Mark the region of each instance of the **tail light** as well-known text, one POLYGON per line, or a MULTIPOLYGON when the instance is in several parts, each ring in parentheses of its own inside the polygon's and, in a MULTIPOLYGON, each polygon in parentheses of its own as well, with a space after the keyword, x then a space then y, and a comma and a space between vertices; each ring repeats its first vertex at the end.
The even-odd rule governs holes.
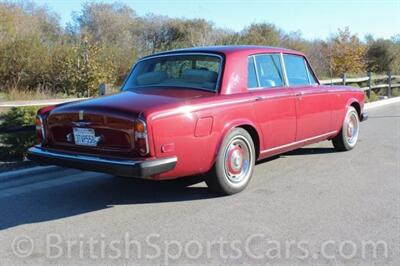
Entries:
POLYGON ((44 128, 43 121, 42 117, 39 115, 36 116, 35 124, 37 136, 41 144, 42 143, 45 141, 45 132, 44 128))
POLYGON ((146 123, 142 120, 141 119, 137 119, 134 123, 134 133, 135 147, 139 152, 139 154, 143 156, 148 154, 149 150, 148 140, 146 123))

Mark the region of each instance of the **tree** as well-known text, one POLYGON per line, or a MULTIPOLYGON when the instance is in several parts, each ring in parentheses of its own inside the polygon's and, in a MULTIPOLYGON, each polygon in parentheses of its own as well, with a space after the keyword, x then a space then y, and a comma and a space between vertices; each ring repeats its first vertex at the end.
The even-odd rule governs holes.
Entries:
POLYGON ((366 49, 357 36, 356 34, 352 35, 348 27, 343 30, 339 30, 338 34, 331 40, 331 60, 332 72, 334 76, 338 76, 344 74, 342 73, 359 74, 365 72, 365 68, 366 64, 365 59, 366 49))
POLYGON ((308 43, 305 53, 311 65, 319 78, 325 78, 330 77, 331 73, 330 62, 330 50, 327 42, 319 40, 318 40, 308 43))
POLYGON ((366 54, 367 58, 368 70, 373 72, 380 73, 385 73, 392 70, 395 57, 394 48, 392 42, 388 40, 378 39, 380 40, 375 40, 370 43, 366 54))
POLYGON ((74 24, 69 27, 77 40, 84 35, 90 45, 94 45, 100 48, 98 56, 111 60, 115 69, 112 70, 117 76, 116 80, 117 84, 121 84, 125 77, 133 61, 144 52, 139 40, 143 28, 141 19, 136 14, 134 10, 124 4, 116 3, 106 3, 88 2, 83 5, 81 12, 74 14, 74 24))
POLYGON ((273 46, 279 46, 281 37, 281 32, 275 25, 266 23, 253 23, 241 33, 241 37, 240 44, 262 45, 273 46))
POLYGON ((308 42, 302 38, 301 33, 302 32, 297 31, 295 32, 291 32, 287 34, 282 34, 280 43, 280 46, 290 49, 297 50, 297 51, 306 52, 308 48, 309 44, 309 42, 308 42))
POLYGON ((169 49, 189 47, 210 45, 215 43, 215 35, 213 35, 213 25, 209 22, 203 19, 172 19, 167 21, 166 26, 166 44, 169 49))
POLYGON ((97 94, 97 90, 100 83, 114 83, 115 75, 113 72, 114 68, 111 60, 103 59, 99 56, 101 53, 101 47, 89 43, 87 36, 82 36, 81 43, 73 49, 73 55, 67 58, 67 60, 64 65, 62 73, 64 78, 63 82, 67 88, 69 88, 68 92, 81 97, 84 96, 88 97, 97 94))
POLYGON ((162 50, 165 45, 167 39, 166 34, 167 29, 166 24, 169 19, 163 16, 157 16, 153 14, 150 14, 142 19, 144 26, 142 30, 141 39, 141 43, 144 49, 148 53, 154 53, 162 50))

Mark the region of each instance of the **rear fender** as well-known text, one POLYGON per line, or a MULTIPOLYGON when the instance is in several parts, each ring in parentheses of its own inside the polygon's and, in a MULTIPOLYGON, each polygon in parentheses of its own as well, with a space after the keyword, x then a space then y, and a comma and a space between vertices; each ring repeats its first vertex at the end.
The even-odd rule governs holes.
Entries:
MULTIPOLYGON (((221 132, 221 136, 217 144, 214 153, 213 165, 215 162, 216 158, 224 140, 229 133, 235 128, 243 126, 250 126, 254 128, 257 133, 259 141, 259 144, 260 150, 262 146, 263 148, 263 139, 260 133, 261 131, 256 124, 255 124, 251 121, 247 119, 239 119, 232 121, 229 123, 227 123, 221 132)), ((256 154, 256 158, 258 158, 260 154, 256 154)))

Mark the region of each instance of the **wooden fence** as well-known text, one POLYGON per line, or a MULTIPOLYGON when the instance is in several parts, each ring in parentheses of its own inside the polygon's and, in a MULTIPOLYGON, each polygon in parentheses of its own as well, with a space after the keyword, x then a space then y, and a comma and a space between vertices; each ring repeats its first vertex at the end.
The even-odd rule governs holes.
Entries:
POLYGON ((345 85, 357 83, 355 84, 361 84, 367 82, 367 86, 359 88, 364 91, 365 91, 368 98, 370 98, 372 90, 379 90, 386 89, 386 96, 391 98, 391 92, 393 88, 400 88, 400 75, 392 75, 390 72, 386 75, 380 75, 372 76, 372 73, 369 72, 366 77, 348 78, 346 74, 342 74, 342 78, 336 78, 329 80, 320 80, 320 83, 327 85, 327 84, 336 85, 340 84, 345 85), (380 83, 382 84, 373 84, 374 83, 380 83))

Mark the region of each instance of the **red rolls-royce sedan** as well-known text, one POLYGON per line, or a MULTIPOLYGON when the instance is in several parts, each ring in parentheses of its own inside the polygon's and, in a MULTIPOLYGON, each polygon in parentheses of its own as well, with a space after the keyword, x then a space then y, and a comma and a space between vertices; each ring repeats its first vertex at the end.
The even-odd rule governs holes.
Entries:
POLYGON ((37 114, 36 127, 41 144, 29 149, 28 158, 43 163, 109 173, 118 176, 145 178, 160 180, 196 175, 203 176, 208 186, 222 194, 233 194, 243 190, 248 184, 252 176, 256 161, 319 141, 330 140, 337 151, 346 151, 355 148, 359 135, 359 123, 367 118, 364 108, 364 93, 358 89, 344 86, 327 86, 321 85, 305 56, 300 52, 279 48, 255 46, 220 46, 184 49, 164 52, 144 57, 137 62, 125 81, 120 93, 41 109, 37 114))

